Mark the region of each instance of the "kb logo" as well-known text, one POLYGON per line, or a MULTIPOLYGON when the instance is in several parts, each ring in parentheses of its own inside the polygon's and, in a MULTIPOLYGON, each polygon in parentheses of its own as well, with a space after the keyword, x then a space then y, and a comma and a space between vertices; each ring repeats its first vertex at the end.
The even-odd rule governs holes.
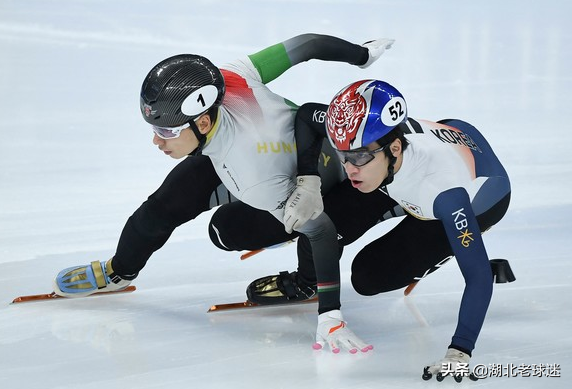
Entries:
POLYGON ((473 233, 469 232, 468 227, 468 222, 466 216, 463 212, 465 208, 462 208, 452 213, 452 216, 454 216, 455 225, 457 229, 461 234, 457 237, 461 242, 462 247, 469 247, 470 243, 474 240, 472 237, 473 233))
POLYGON ((326 111, 316 110, 313 112, 312 119, 313 121, 319 123, 324 123, 325 121, 326 115, 326 111))

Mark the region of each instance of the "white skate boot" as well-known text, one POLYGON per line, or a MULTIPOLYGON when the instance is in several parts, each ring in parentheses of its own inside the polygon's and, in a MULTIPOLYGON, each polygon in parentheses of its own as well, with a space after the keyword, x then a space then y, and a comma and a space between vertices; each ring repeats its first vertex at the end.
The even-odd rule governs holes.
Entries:
POLYGON ((62 270, 56 277, 53 284, 54 290, 56 294, 67 297, 84 297, 95 293, 116 291, 126 288, 132 281, 125 280, 114 274, 111 264, 111 259, 107 261, 95 261, 88 265, 78 266, 73 267, 62 270))

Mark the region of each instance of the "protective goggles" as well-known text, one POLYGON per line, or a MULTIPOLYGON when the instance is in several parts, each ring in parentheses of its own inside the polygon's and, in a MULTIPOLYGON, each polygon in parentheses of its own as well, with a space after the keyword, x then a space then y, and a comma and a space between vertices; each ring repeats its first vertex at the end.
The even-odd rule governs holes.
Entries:
POLYGON ((336 153, 342 164, 344 164, 348 162, 354 166, 361 167, 367 164, 373 160, 375 156, 375 154, 380 152, 387 148, 388 144, 387 144, 379 148, 372 150, 362 149, 358 150, 344 151, 336 150, 336 153))
POLYGON ((158 137, 166 140, 170 139, 174 139, 179 137, 182 130, 183 130, 190 127, 190 123, 186 123, 182 125, 177 127, 161 127, 153 125, 152 126, 154 132, 158 137))

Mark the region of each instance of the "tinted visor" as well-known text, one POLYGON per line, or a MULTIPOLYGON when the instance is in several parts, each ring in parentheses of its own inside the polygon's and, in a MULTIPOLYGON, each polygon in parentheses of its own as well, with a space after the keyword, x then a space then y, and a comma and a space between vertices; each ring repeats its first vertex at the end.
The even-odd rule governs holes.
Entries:
POLYGON ((342 164, 344 164, 348 162, 357 167, 363 166, 370 162, 374 159, 376 153, 383 151, 388 145, 383 146, 374 150, 361 149, 348 151, 342 151, 336 150, 336 153, 342 164))

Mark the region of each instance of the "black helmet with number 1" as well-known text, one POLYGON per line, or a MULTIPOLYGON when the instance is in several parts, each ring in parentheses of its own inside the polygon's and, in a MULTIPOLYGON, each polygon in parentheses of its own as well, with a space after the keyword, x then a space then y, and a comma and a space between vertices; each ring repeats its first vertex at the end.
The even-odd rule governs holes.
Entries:
POLYGON ((225 92, 225 84, 221 71, 206 58, 198 55, 188 54, 181 54, 166 59, 157 64, 146 76, 142 85, 140 99, 140 107, 144 120, 154 126, 163 127, 176 127, 192 121, 210 109, 221 105, 225 92))

